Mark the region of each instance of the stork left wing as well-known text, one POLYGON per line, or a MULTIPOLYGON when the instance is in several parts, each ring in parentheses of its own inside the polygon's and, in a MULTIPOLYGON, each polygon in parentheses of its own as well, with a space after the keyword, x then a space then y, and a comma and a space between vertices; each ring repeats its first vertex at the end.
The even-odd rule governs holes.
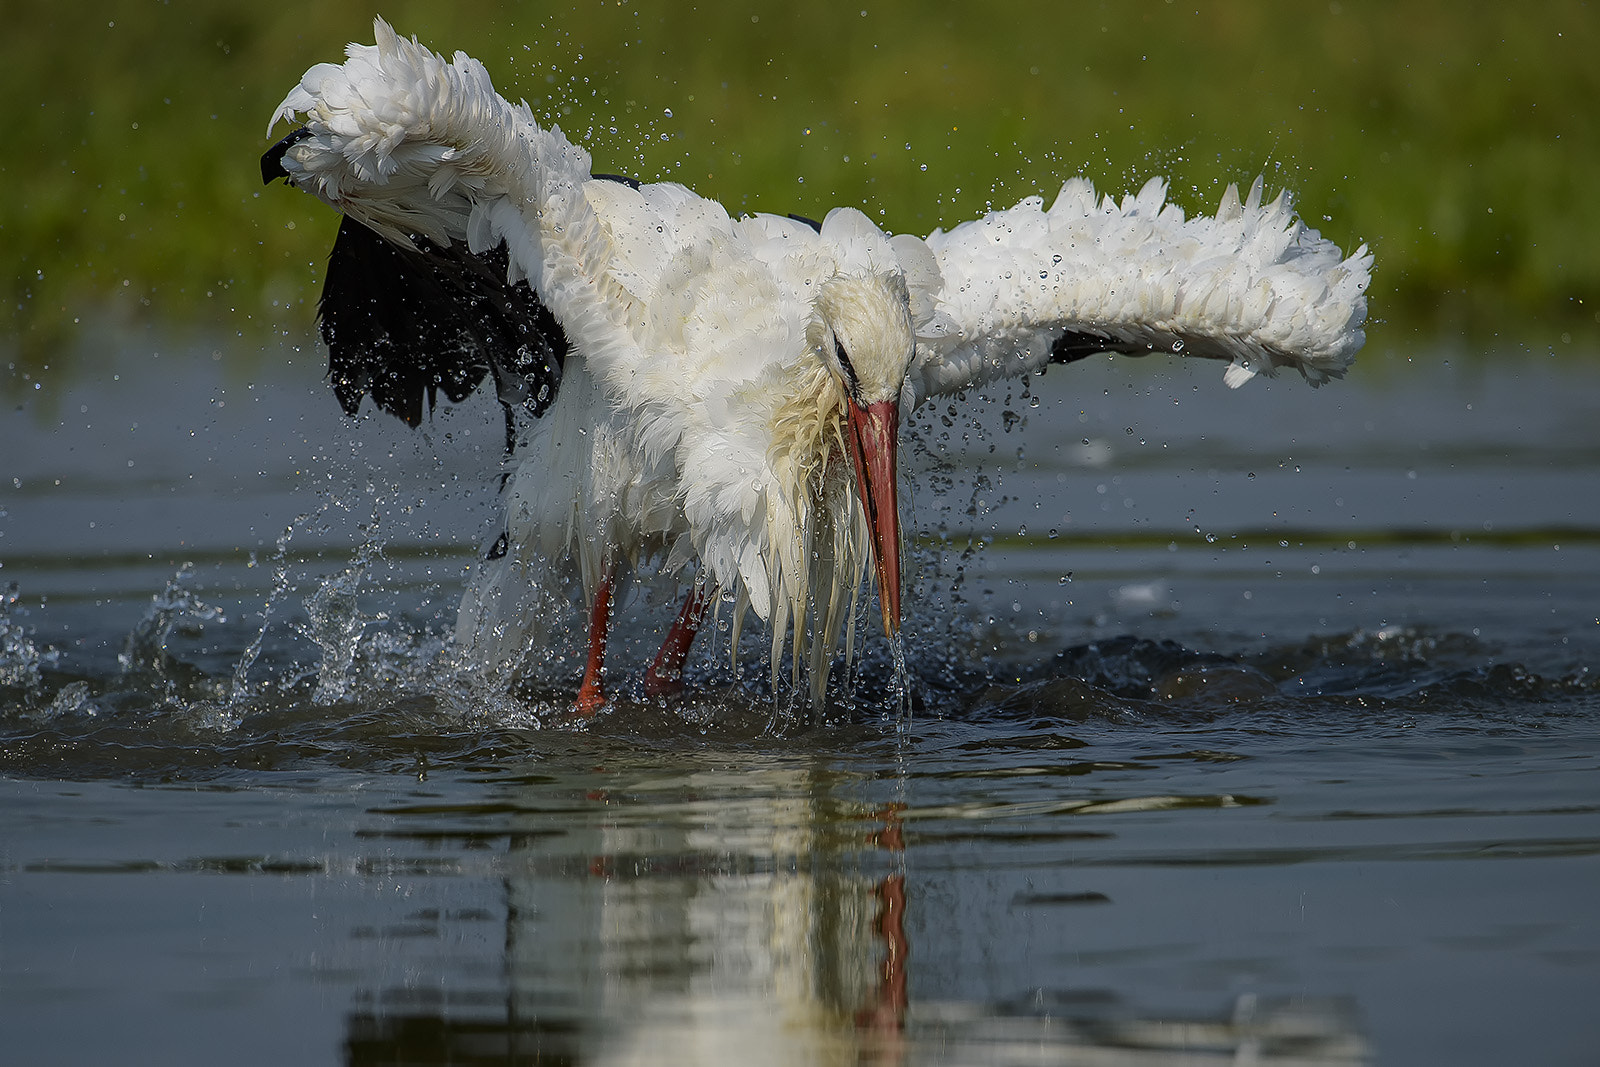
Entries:
POLYGON ((330 377, 336 395, 347 414, 355 415, 368 391, 381 409, 417 427, 426 407, 431 411, 441 390, 453 404, 464 400, 492 372, 498 397, 509 412, 523 405, 534 418, 542 414, 554 398, 569 345, 562 330, 525 281, 508 284, 504 244, 474 255, 461 242, 441 249, 419 236, 411 249, 393 243, 346 216, 335 241, 319 306, 322 336, 329 349, 330 377))
POLYGON ((1102 351, 1136 354, 1160 352, 1228 360, 1225 382, 1236 388, 1254 375, 1292 366, 1315 384, 1342 375, 1362 343, 1372 257, 1364 245, 1349 257, 1296 216, 1285 193, 1263 205, 1260 178, 1244 201, 1230 185, 1215 215, 1186 218, 1181 208, 1166 202, 1165 182, 1154 178, 1136 195, 1098 200, 1089 181, 1072 179, 1047 211, 1040 196, 929 236, 921 253, 914 238, 895 239, 911 285, 918 322, 918 353, 906 386, 912 405, 931 395, 948 393, 1102 351))

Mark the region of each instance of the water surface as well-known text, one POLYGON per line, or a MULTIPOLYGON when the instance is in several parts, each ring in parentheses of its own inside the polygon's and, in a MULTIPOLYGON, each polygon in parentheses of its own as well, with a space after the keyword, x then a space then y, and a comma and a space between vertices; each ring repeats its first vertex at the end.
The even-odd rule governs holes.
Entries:
POLYGON ((590 724, 571 719, 578 641, 558 642, 536 682, 509 694, 454 671, 446 638, 467 567, 492 527, 499 426, 490 402, 437 418, 425 432, 339 417, 314 353, 285 348, 272 372, 246 379, 224 349, 110 355, 99 379, 39 391, 0 421, 0 586, 14 585, 0 619, 0 1031, 17 1062, 463 1063, 555 1062, 1222 1063, 1593 1063, 1600 1035, 1590 1004, 1600 981, 1600 698, 1592 669, 1600 642, 1600 371, 1547 357, 1371 354, 1351 380, 1314 391, 1290 379, 1225 391, 1214 368, 1093 360, 918 422, 909 526, 923 533, 908 581, 910 694, 884 696, 890 659, 877 637, 821 722, 774 700, 754 649, 735 673, 722 636, 702 650, 687 697, 659 708, 628 689, 671 615, 670 588, 637 589, 612 656, 621 676, 617 704, 590 724))

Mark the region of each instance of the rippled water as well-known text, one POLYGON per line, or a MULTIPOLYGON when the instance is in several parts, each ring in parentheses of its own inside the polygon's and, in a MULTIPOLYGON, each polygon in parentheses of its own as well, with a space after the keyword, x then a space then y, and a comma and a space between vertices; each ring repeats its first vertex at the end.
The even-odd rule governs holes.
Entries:
MULTIPOLYGON (((908 595, 909 710, 883 689, 892 672, 880 638, 819 723, 774 701, 753 658, 742 676, 704 649, 688 697, 661 708, 629 695, 590 724, 567 713, 581 665, 570 639, 522 692, 488 690, 455 670, 445 640, 465 571, 492 518, 498 416, 488 403, 437 420, 425 434, 339 419, 314 355, 285 350, 270 376, 242 380, 223 352, 121 353, 98 381, 41 390, 0 423, 0 741, 0 1032, 16 1062, 313 1062, 1590 1063, 1600 1048, 1592 994, 1600 985, 1600 613, 1600 371, 1547 359, 1369 358, 1352 380, 1315 391, 1290 381, 1226 392, 1211 369, 1110 361, 1069 367, 976 407, 922 420, 910 526, 925 532, 908 595)), ((612 657, 620 673, 643 665, 670 616, 671 589, 639 588, 612 657)))

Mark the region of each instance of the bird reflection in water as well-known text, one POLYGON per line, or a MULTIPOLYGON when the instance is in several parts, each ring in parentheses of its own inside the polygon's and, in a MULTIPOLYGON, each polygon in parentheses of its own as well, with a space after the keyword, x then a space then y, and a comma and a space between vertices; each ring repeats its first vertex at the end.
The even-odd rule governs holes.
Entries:
MULTIPOLYGON (((923 960, 950 959, 948 940, 984 923, 981 904, 994 872, 945 865, 914 879, 906 862, 916 843, 904 804, 842 798, 834 775, 790 762, 734 761, 719 767, 709 758, 689 775, 654 766, 625 773, 594 768, 587 788, 560 774, 512 792, 490 813, 503 829, 503 931, 493 932, 493 908, 444 916, 430 941, 396 932, 384 951, 397 988, 369 991, 349 1018, 345 1054, 349 1064, 412 1063, 794 1064, 1078 1062, 1088 1055, 1138 1067, 1214 1062, 1349 1064, 1365 1062, 1369 1052, 1349 1008, 1337 1002, 1234 997, 1215 1018, 1139 1012, 1137 991, 1097 987, 997 991, 1013 1000, 913 998, 913 937, 923 960), (950 902, 940 909, 965 916, 961 932, 917 911, 918 899, 950 902), (431 954, 418 961, 397 958, 423 947, 431 954)), ((962 975, 927 973, 923 989, 963 989, 962 975)))
POLYGON ((856 1013, 856 1026, 867 1037, 872 1061, 893 1064, 903 1061, 906 1048, 904 1038, 908 1001, 908 965, 910 946, 905 927, 907 906, 904 861, 905 844, 900 815, 905 806, 901 804, 888 804, 875 815, 883 825, 868 836, 867 842, 888 852, 895 858, 897 870, 883 877, 871 891, 879 906, 872 926, 883 947, 878 983, 870 1000, 856 1013))

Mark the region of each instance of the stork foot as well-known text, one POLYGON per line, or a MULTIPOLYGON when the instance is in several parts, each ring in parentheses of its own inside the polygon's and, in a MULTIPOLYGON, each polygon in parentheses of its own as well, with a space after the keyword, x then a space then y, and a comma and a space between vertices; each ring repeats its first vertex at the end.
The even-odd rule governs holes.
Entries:
POLYGON ((606 702, 602 677, 614 592, 615 564, 607 566, 591 608, 588 654, 585 673, 574 709, 584 717, 593 716, 606 702))
POLYGON ((645 697, 653 699, 677 694, 683 690, 682 669, 711 599, 710 591, 704 583, 697 583, 690 591, 677 617, 645 677, 643 686, 645 697))
POLYGON ((586 675, 575 702, 575 709, 578 714, 584 717, 590 717, 597 713, 606 703, 606 699, 602 685, 596 680, 592 682, 586 675))
POLYGON ((643 693, 647 699, 658 699, 675 696, 684 690, 684 685, 680 676, 666 678, 658 676, 653 667, 647 673, 644 680, 643 693))
POLYGON ((683 691, 685 687, 682 677, 682 665, 680 661, 675 668, 661 666, 659 654, 656 660, 647 671, 643 681, 643 695, 648 699, 657 699, 675 696, 683 691))

